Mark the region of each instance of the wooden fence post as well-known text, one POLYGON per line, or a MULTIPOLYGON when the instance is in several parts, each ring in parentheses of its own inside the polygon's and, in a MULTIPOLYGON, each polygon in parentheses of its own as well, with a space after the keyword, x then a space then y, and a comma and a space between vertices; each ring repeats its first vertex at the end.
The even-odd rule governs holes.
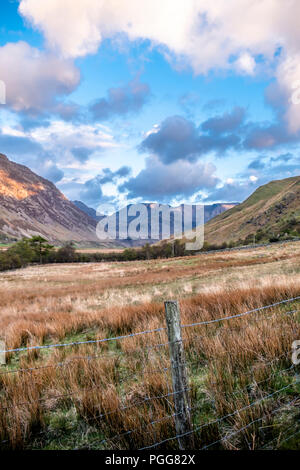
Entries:
POLYGON ((180 311, 178 301, 165 301, 165 311, 167 327, 171 363, 172 379, 172 383, 174 396, 175 412, 175 422, 176 432, 178 436, 189 433, 187 436, 178 437, 179 449, 182 450, 194 448, 194 440, 192 432, 192 427, 190 409, 190 399, 189 401, 187 374, 181 332, 180 311))

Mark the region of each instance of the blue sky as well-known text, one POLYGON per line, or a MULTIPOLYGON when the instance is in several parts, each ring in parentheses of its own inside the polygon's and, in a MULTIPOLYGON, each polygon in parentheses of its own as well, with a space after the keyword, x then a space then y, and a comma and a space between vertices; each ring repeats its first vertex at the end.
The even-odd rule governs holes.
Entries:
POLYGON ((12 160, 26 165, 39 174, 51 180, 71 199, 78 199, 95 208, 103 202, 155 201, 176 204, 183 202, 225 202, 242 201, 260 185, 272 180, 298 175, 300 171, 299 151, 300 131, 300 35, 297 21, 300 11, 299 1, 293 0, 284 9, 280 0, 218 0, 210 7, 205 0, 193 0, 186 6, 182 0, 152 0, 111 0, 105 3, 94 0, 19 0, 1 0, 0 79, 6 88, 6 103, 0 106, 0 150, 12 160))

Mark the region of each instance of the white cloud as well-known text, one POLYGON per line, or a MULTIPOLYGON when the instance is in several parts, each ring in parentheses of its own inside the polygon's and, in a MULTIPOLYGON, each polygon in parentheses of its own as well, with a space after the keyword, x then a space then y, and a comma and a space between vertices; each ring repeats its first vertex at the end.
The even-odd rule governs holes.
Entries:
POLYGON ((241 72, 249 75, 253 75, 255 71, 255 68, 256 64, 254 59, 251 55, 247 53, 242 53, 238 59, 237 58, 236 65, 237 69, 241 71, 241 72))
POLYGON ((142 132, 142 138, 144 139, 148 137, 149 135, 153 134, 158 133, 160 129, 160 125, 158 124, 154 124, 150 130, 145 132, 142 132))
POLYGON ((116 143, 110 129, 100 124, 83 124, 77 125, 67 122, 59 120, 54 120, 47 126, 36 127, 32 130, 25 131, 20 128, 13 127, 8 125, 2 126, 2 134, 11 136, 27 138, 43 146, 45 150, 60 148, 67 150, 71 150, 74 148, 85 148, 92 151, 110 149, 115 148, 121 145, 116 143))
POLYGON ((25 130, 20 127, 6 125, 2 127, 2 138, 11 140, 12 151, 8 155, 17 161, 28 166, 34 171, 41 175, 54 181, 60 180, 63 176, 63 172, 67 170, 70 175, 84 181, 92 177, 95 173, 99 173, 103 167, 105 159, 109 151, 111 165, 113 159, 114 151, 122 146, 115 140, 109 128, 100 124, 86 125, 75 125, 71 123, 59 120, 57 120, 45 127, 41 126, 30 130, 25 130), (22 144, 22 151, 20 155, 15 153, 17 147, 13 139, 19 139, 22 144))
POLYGON ((52 52, 42 52, 22 41, 15 43, 8 43, 0 48, 0 62, 1 78, 6 85, 6 100, 7 104, 17 111, 44 111, 50 109, 54 110, 57 105, 56 98, 60 95, 64 95, 72 92, 78 86, 80 79, 80 74, 78 70, 71 61, 57 57, 52 52))
POLYGON ((156 155, 152 155, 146 159, 146 167, 142 170, 136 176, 131 178, 121 186, 121 191, 128 191, 130 199, 140 197, 150 200, 163 200, 181 196, 188 197, 192 196, 196 192, 208 188, 215 187, 219 181, 215 173, 217 168, 211 163, 192 163, 182 160, 174 162, 168 165, 163 164, 156 155))
POLYGON ((37 127, 28 134, 37 142, 46 146, 60 146, 67 149, 71 149, 75 147, 85 147, 92 150, 118 147, 111 133, 105 128, 99 124, 87 125, 88 124, 74 125, 74 124, 62 121, 52 121, 50 125, 46 127, 37 127))
POLYGON ((300 73, 300 54, 296 54, 287 58, 279 66, 276 73, 278 85, 278 90, 283 96, 284 103, 286 107, 285 114, 285 119, 288 125, 290 132, 293 133, 300 131, 300 104, 292 98, 297 94, 299 95, 300 84, 299 86, 300 73), (298 88, 294 88, 298 82, 298 88))
POLYGON ((250 181, 252 182, 256 182, 258 179, 255 175, 251 175, 249 178, 250 181))
POLYGON ((165 44, 173 50, 181 49, 181 40, 184 39, 190 27, 190 22, 194 9, 194 0, 191 0, 188 4, 177 0, 151 0, 131 0, 130 2, 122 0, 63 0, 21 0, 19 11, 37 27, 43 31, 50 47, 59 49, 66 56, 77 57, 96 52, 101 40, 106 37, 110 37, 119 32, 125 32, 130 39, 147 38, 159 43, 165 44), (172 34, 175 30, 177 34, 172 34))
MULTIPOLYGON (((220 0, 190 0, 186 2, 179 0, 75 0, 21 0, 19 8, 20 13, 44 34, 49 48, 58 52, 64 57, 73 58, 96 52, 102 40, 106 38, 114 38, 119 34, 125 34, 131 41, 147 39, 154 46, 159 46, 162 52, 177 65, 190 65, 196 73, 206 74, 210 69, 233 69, 239 73, 252 75, 262 67, 261 60, 258 68, 255 59, 259 54, 269 66, 268 71, 273 70, 281 89, 287 93, 291 88, 290 80, 295 77, 299 79, 300 74, 299 65, 300 30, 299 26, 300 8, 299 0, 220 0), (282 47, 281 58, 276 57, 276 52, 282 47)), ((285 118, 289 125, 290 133, 300 130, 300 114, 296 108, 288 105, 289 95, 285 101, 287 109, 285 118)), ((15 103, 22 108, 26 103, 15 103)), ((13 55, 13 64, 17 62, 13 55)), ((64 78, 61 84, 67 84, 64 78)), ((65 79, 66 72, 62 71, 65 79)))
POLYGON ((286 47, 290 52, 296 51, 299 45, 300 35, 298 24, 300 5, 298 0, 290 0, 283 5, 282 0, 215 0, 211 2, 204 0, 190 0, 186 2, 179 0, 130 0, 112 0, 108 1, 100 0, 21 0, 19 11, 44 33, 50 47, 59 49, 63 55, 71 57, 83 56, 89 53, 95 53, 102 39, 113 36, 118 33, 125 33, 130 40, 149 39, 152 43, 166 46, 170 52, 179 56, 185 56, 197 72, 206 72, 212 67, 225 67, 233 63, 232 56, 240 59, 241 54, 248 53, 248 59, 258 53, 263 54, 270 59, 279 45, 286 47))

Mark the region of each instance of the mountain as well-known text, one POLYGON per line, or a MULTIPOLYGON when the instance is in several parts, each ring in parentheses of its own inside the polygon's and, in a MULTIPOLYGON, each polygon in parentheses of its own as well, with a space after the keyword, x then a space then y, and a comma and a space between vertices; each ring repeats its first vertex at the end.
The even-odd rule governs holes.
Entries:
MULTIPOLYGON (((204 205, 204 215, 205 223, 214 217, 224 212, 225 211, 230 209, 239 203, 217 203, 210 205, 204 205)), ((80 201, 74 200, 76 201, 72 201, 76 206, 87 214, 91 217, 97 222, 102 219, 103 216, 97 215, 96 210, 92 208, 87 206, 87 205, 80 201)), ((152 203, 144 203, 149 209, 152 203)), ((128 218, 128 223, 134 218, 128 218)), ((128 205, 127 209, 132 205, 128 205)))
POLYGON ((71 202, 49 181, 37 175, 25 166, 14 163, 4 155, 0 153, 0 238, 21 238, 25 236, 40 235, 52 242, 74 241, 79 242, 86 241, 93 242, 98 241, 95 230, 96 224, 94 219, 78 208, 71 202))
POLYGON ((229 210, 238 205, 238 203, 214 203, 216 204, 208 205, 204 205, 204 222, 206 223, 213 218, 223 213, 224 212, 229 210))
MULTIPOLYGON (((59 243, 67 241, 82 242, 101 244, 100 240, 96 237, 96 223, 103 218, 97 215, 94 209, 90 208, 80 201, 71 202, 59 191, 53 183, 37 175, 25 166, 17 164, 11 161, 4 155, 0 153, 0 239, 18 239, 26 236, 41 235, 53 243, 59 243)), ((231 207, 230 205, 222 204, 216 204, 205 207, 205 221, 231 207)), ((117 241, 120 246, 138 246, 144 244, 145 240, 128 240, 117 241)), ((111 240, 104 243, 104 245, 115 245, 115 241, 111 240)), ((136 217, 128 216, 128 224, 136 217)), ((151 203, 146 203, 147 210, 150 211, 151 203)), ((150 238, 148 242, 154 242, 150 238)), ((151 231, 151 221, 149 227, 151 231)))
MULTIPOLYGON (((111 217, 116 217, 117 224, 116 225, 116 229, 117 245, 121 247, 134 247, 143 246, 147 242, 151 244, 158 241, 150 238, 144 239, 133 239, 129 237, 127 239, 119 238, 119 226, 118 224, 120 211, 116 211, 111 217)), ((103 219, 106 215, 97 215, 96 210, 88 206, 82 202, 76 200, 72 202, 79 208, 94 219, 97 223, 103 219)), ((152 203, 145 203, 143 204, 147 209, 148 218, 147 222, 148 228, 148 233, 151 233, 151 209, 152 203)), ((132 205, 130 204, 121 209, 126 210, 127 216, 127 231, 131 222, 137 218, 139 214, 132 216, 127 213, 132 205)))
MULTIPOLYGON (((204 217, 205 223, 214 217, 228 210, 237 205, 237 203, 216 203, 218 204, 206 205, 204 207, 204 217)), ((118 225, 117 223, 117 241, 118 245, 123 246, 132 247, 143 246, 147 242, 151 244, 159 241, 156 239, 151 239, 150 235, 147 240, 143 239, 133 239, 129 238, 125 239, 118 239, 119 236, 118 225)), ((87 206, 81 201, 73 201, 74 204, 83 211, 90 216, 97 222, 98 222, 105 216, 97 215, 96 210, 87 206)), ((152 233, 151 220, 151 208, 153 205, 153 203, 144 203, 143 205, 147 208, 148 220, 148 234, 152 233)), ((138 216, 132 216, 128 215, 128 211, 132 204, 129 204, 124 208, 127 213, 127 230, 131 222, 138 216)), ((171 214, 170 220, 171 222, 170 232, 173 236, 172 226, 174 219, 172 212, 171 214)), ((174 210, 182 210, 182 206, 174 207, 167 205, 164 207, 168 207, 174 210)), ((119 210, 112 216, 116 215, 116 220, 119 221, 119 210)), ((195 214, 193 214, 193 226, 196 226, 195 214)), ((160 228, 160 241, 162 239, 161 226, 160 228)), ((161 215, 159 219, 160 227, 161 225, 161 215)))
POLYGON ((97 222, 100 220, 101 220, 102 217, 97 215, 97 213, 95 209, 88 206, 82 202, 77 200, 75 200, 71 202, 82 211, 92 218, 97 222))
POLYGON ((274 238, 288 234, 295 234, 300 233, 300 175, 282 180, 274 181, 260 187, 247 199, 241 204, 225 212, 209 221, 205 226, 205 242, 220 244, 224 242, 243 240, 247 238, 256 235, 256 241, 263 239, 274 238))

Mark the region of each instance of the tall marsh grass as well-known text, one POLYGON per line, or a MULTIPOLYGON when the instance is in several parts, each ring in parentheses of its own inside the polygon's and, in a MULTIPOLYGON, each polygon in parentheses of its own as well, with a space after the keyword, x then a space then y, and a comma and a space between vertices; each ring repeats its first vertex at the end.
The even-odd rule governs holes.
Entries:
MULTIPOLYGON (((167 345, 161 346, 168 340, 164 331, 105 343, 9 354, 6 365, 0 368, 0 439, 2 448, 100 448, 128 449, 139 448, 175 436, 174 409, 171 393, 170 365, 167 345)), ((215 448, 241 449, 258 449, 277 438, 276 445, 280 445, 280 434, 291 425, 299 414, 299 386, 293 385, 294 371, 280 372, 291 366, 290 352, 292 342, 300 336, 300 325, 296 316, 283 314, 299 305, 295 303, 228 321, 182 329, 189 376, 191 403, 195 428, 226 415, 231 414, 227 419, 202 428, 194 434, 197 449, 218 440, 215 448), (289 384, 291 388, 251 407, 246 406, 289 384), (244 408, 240 413, 234 414, 235 410, 244 408)), ((164 327, 164 311, 162 302, 148 302, 136 305, 114 306, 98 311, 87 310, 72 316, 66 312, 44 312, 39 315, 27 313, 24 318, 11 321, 7 318, 1 319, 6 326, 6 339, 8 348, 61 341, 68 342, 109 337, 164 327)), ((300 292, 300 279, 288 278, 271 281, 258 286, 245 282, 240 287, 212 289, 180 299, 182 323, 186 324, 224 317, 297 296, 300 292)), ((161 447, 176 449, 177 443, 175 438, 161 447)))

